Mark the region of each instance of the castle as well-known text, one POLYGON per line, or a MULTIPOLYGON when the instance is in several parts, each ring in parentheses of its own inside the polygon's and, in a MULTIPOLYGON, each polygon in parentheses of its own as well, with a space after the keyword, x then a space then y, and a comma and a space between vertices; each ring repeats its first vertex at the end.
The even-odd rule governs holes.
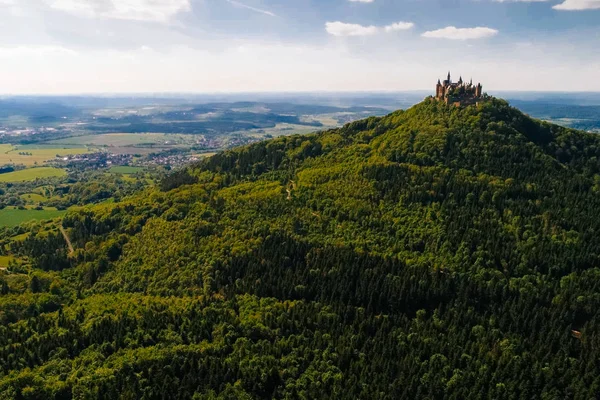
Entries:
POLYGON ((483 97, 482 86, 480 83, 473 85, 472 80, 468 83, 464 83, 461 76, 458 82, 452 82, 450 72, 448 72, 447 79, 442 82, 438 79, 435 98, 440 101, 443 101, 447 104, 452 104, 456 106, 462 106, 475 104, 483 97))

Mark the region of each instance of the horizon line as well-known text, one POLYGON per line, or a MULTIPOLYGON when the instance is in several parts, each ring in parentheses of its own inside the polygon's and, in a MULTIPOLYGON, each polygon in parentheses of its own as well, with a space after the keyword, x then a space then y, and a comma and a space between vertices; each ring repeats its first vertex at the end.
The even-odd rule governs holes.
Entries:
MULTIPOLYGON (((431 93, 432 91, 428 89, 411 89, 407 90, 348 90, 340 91, 332 90, 296 91, 209 91, 205 92, 197 91, 190 92, 182 91, 155 91, 133 92, 73 92, 51 93, 0 93, 0 99, 15 97, 25 97, 29 96, 40 97, 79 96, 87 97, 100 96, 104 97, 111 96, 147 96, 151 97, 162 96, 183 96, 228 95, 290 95, 313 94, 393 94, 410 93, 414 94, 431 93)), ((532 90, 510 89, 492 89, 487 93, 541 93, 550 94, 554 93, 559 94, 600 94, 600 90, 576 90, 572 91, 568 90, 532 90)))

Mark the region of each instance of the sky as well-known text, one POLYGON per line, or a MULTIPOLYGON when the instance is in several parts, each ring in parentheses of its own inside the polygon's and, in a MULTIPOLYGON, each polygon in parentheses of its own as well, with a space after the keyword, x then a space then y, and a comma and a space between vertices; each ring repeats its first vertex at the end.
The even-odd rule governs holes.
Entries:
POLYGON ((356 91, 394 91, 430 89, 451 70, 455 79, 461 76, 482 83, 486 90, 600 91, 600 0, 0 0, 0 94, 161 93, 356 91))

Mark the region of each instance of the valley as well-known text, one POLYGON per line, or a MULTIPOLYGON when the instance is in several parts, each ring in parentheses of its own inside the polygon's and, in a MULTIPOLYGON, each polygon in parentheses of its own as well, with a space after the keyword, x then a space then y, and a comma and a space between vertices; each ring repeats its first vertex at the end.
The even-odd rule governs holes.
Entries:
MULTIPOLYGON (((40 208, 46 210, 64 209, 89 202, 105 201, 114 197, 111 193, 118 187, 139 188, 152 185, 169 171, 211 156, 222 150, 284 135, 303 134, 320 129, 330 129, 359 118, 387 113, 395 97, 385 100, 381 106, 361 105, 363 100, 352 98, 341 100, 326 98, 318 100, 316 104, 303 104, 304 98, 297 95, 286 102, 278 98, 267 98, 263 101, 251 101, 230 97, 228 102, 207 97, 195 98, 82 98, 78 97, 16 98, 0 100, 0 109, 5 108, 5 114, 0 113, 0 207, 10 207, 0 219, 0 225, 11 226, 17 221, 39 220, 56 214, 49 212, 29 212, 28 208, 40 208), (87 186, 96 193, 74 201, 68 193, 74 186, 87 186)), ((374 104, 381 103, 381 99, 373 98, 374 104)))

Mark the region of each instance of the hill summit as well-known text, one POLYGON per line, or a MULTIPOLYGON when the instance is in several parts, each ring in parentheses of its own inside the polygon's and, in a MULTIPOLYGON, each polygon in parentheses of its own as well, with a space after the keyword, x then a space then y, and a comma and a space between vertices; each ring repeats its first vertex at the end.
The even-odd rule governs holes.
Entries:
POLYGON ((11 249, 32 261, 35 282, 27 288, 11 284, 0 299, 1 394, 8 398, 128 398, 231 399, 270 398, 373 399, 594 398, 600 394, 599 335, 600 233, 600 137, 531 119, 502 100, 494 99, 460 108, 429 98, 410 109, 354 122, 336 130, 278 138, 221 153, 168 177, 159 187, 116 203, 106 203, 71 212, 61 221, 76 251, 70 256, 61 234, 52 224, 32 230, 25 239, 11 241, 11 249))

